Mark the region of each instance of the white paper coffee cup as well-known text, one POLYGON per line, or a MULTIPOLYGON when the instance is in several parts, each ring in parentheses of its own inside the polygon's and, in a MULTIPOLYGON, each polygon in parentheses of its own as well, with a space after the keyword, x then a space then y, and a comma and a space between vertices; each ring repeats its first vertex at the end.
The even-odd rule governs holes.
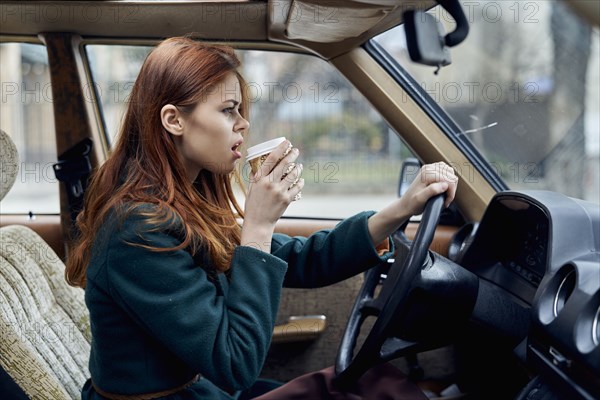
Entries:
POLYGON ((251 170, 252 174, 255 174, 266 159, 272 150, 274 149, 287 139, 284 137, 280 137, 264 142, 248 148, 247 153, 246 160, 250 165, 251 170))

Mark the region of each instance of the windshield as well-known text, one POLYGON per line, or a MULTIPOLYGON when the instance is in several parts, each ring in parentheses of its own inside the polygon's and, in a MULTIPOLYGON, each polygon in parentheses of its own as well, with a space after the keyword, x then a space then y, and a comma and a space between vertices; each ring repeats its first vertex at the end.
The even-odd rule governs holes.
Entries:
MULTIPOLYGON (((434 74, 435 68, 412 63, 408 54, 403 26, 397 27, 374 38, 416 81, 427 94, 446 111, 459 127, 457 134, 466 136, 479 151, 510 189, 546 189, 561 192, 569 196, 599 202, 599 152, 600 123, 599 80, 599 32, 574 14, 560 1, 460 1, 470 25, 470 33, 464 42, 450 49, 452 63, 434 74)), ((444 25, 446 33, 454 29, 454 21, 448 13, 439 6, 428 11, 444 25)))

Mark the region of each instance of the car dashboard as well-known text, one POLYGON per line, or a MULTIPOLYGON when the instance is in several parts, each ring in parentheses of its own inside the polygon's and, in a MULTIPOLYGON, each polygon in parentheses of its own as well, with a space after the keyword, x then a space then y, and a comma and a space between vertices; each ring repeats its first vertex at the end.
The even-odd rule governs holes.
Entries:
POLYGON ((522 344, 525 349, 526 361, 551 386, 567 398, 600 399, 600 206, 548 191, 511 191, 498 193, 491 201, 481 221, 476 228, 468 226, 469 234, 459 235, 466 243, 459 244, 460 252, 458 257, 461 265, 475 274, 487 285, 491 285, 510 302, 527 311, 529 318, 526 337, 522 344))

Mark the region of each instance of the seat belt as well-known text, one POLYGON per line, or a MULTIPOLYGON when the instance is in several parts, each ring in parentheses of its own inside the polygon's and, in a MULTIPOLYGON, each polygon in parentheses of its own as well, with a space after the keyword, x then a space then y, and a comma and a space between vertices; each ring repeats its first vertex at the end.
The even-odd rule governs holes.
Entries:
POLYGON ((65 183, 67 191, 68 204, 71 222, 71 226, 73 233, 75 230, 75 223, 77 216, 82 209, 84 204, 84 196, 90 174, 92 170, 92 166, 90 158, 93 142, 90 138, 85 138, 70 148, 58 157, 58 162, 53 165, 55 175, 58 180, 65 183))

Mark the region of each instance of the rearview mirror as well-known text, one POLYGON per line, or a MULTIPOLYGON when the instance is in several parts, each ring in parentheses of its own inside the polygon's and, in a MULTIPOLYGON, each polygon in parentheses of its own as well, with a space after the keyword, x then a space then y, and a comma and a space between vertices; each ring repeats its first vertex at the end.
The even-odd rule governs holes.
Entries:
POLYGON ((416 10, 411 10, 404 13, 404 20, 408 51, 412 61, 426 65, 439 67, 449 65, 451 61, 450 53, 444 42, 444 29, 440 22, 432 15, 422 11, 416 10))
POLYGON ((456 23, 456 28, 451 32, 444 36, 444 28, 434 16, 423 11, 419 10, 411 10, 407 11, 403 14, 407 45, 410 57, 415 62, 426 65, 434 66, 438 67, 437 72, 439 68, 450 64, 451 60, 448 48, 456 45, 460 43, 467 37, 469 29, 469 25, 461 6, 458 0, 436 0, 452 16, 456 23))

